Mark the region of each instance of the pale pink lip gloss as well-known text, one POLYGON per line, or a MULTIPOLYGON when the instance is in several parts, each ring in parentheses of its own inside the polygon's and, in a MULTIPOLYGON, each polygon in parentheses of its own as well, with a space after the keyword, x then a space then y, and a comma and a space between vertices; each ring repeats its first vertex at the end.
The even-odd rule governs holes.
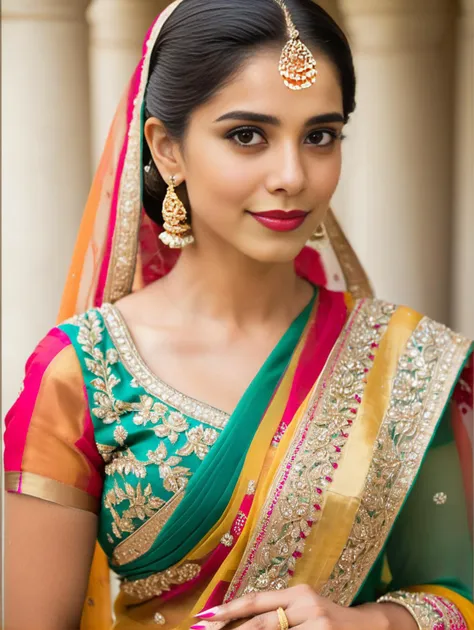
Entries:
POLYGON ((281 232, 293 231, 303 224, 308 214, 307 212, 300 210, 285 211, 281 210, 273 210, 268 212, 256 213, 250 213, 257 221, 266 227, 274 231, 281 232))

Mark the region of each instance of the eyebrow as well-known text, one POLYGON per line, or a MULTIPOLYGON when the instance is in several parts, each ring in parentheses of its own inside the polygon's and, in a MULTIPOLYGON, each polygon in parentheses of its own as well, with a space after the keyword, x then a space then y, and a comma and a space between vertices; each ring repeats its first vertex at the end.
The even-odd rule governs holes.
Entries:
MULTIPOLYGON (((226 113, 214 121, 215 123, 227 120, 242 120, 267 124, 275 126, 281 126, 281 121, 275 116, 265 114, 240 110, 239 110, 226 113)), ((304 125, 306 127, 318 124, 324 123, 339 122, 344 123, 344 119, 343 115, 337 112, 332 112, 313 116, 307 120, 304 125)))

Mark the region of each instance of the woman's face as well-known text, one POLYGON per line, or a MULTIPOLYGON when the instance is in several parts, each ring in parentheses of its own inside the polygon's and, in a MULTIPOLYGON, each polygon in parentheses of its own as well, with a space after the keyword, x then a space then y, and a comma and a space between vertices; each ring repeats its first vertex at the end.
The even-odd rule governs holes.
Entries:
POLYGON ((185 181, 192 214, 192 226, 198 247, 216 239, 254 259, 263 262, 288 262, 296 257, 317 227, 323 222, 340 175, 341 163, 341 133, 343 125, 342 93, 335 66, 320 54, 315 54, 318 72, 316 83, 308 89, 294 92, 285 86, 277 68, 281 51, 269 49, 252 56, 235 79, 193 113, 184 142, 184 151, 178 158, 180 169, 178 181, 185 181), (294 229, 278 231, 274 221, 259 222, 254 215, 274 210, 304 210, 306 218, 277 225, 294 229))

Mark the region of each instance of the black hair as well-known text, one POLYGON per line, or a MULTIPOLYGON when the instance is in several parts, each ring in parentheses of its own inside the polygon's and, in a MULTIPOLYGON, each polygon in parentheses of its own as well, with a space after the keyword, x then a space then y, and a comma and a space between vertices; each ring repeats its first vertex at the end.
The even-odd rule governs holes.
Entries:
MULTIPOLYGON (((285 17, 282 8, 273 0, 184 0, 165 21, 152 52, 149 77, 145 97, 145 119, 152 116, 162 121, 171 137, 182 144, 193 110, 205 103, 232 79, 255 51, 270 45, 284 46, 288 39, 285 17)), ((321 52, 333 62, 339 74, 343 98, 343 114, 346 122, 355 108, 355 75, 351 51, 346 36, 334 20, 312 0, 285 0, 286 5, 303 42, 321 52)), ((162 226, 161 208, 167 186, 151 159, 149 148, 143 140, 143 164, 151 166, 145 170, 143 198, 145 210, 152 220, 162 226)))

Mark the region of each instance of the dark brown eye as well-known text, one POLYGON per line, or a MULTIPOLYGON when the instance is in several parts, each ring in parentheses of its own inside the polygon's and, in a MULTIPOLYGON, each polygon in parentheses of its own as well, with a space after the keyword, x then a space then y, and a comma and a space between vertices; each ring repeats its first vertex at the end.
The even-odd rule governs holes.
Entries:
POLYGON ((242 128, 233 131, 228 134, 227 137, 240 146, 256 146, 263 143, 260 141, 262 137, 261 133, 257 130, 252 128, 242 128))
POLYGON ((310 140, 310 144, 318 146, 327 146, 333 143, 337 139, 338 135, 335 131, 331 130, 319 130, 311 133, 308 137, 310 140))

